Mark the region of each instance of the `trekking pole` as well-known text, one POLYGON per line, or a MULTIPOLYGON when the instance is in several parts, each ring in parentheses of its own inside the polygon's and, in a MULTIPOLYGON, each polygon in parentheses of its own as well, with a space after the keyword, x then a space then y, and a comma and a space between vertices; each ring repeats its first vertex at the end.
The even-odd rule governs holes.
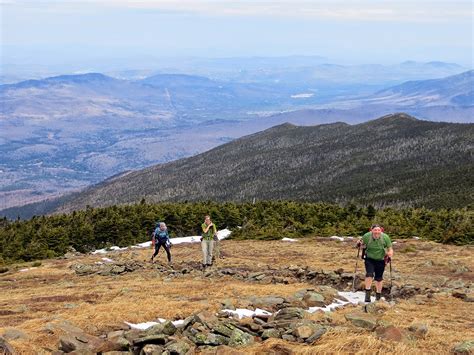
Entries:
POLYGON ((357 270, 358 263, 360 251, 360 246, 358 246, 357 258, 356 259, 355 269, 353 277, 352 288, 352 292, 355 292, 355 281, 357 270))
POLYGON ((393 284, 392 269, 392 267, 391 258, 389 263, 390 265, 390 297, 392 300, 392 294, 391 296, 393 284))

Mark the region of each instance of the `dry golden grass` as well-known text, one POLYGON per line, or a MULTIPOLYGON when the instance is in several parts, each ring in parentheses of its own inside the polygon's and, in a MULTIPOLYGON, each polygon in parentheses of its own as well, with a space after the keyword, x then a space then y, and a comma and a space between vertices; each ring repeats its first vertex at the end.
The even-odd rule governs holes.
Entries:
MULTIPOLYGON (((42 266, 19 273, 19 269, 26 265, 18 265, 17 270, 0 275, 0 335, 8 326, 27 332, 29 340, 19 340, 10 342, 20 354, 46 353, 57 348, 58 335, 44 331, 45 324, 63 319, 68 320, 90 333, 98 335, 118 327, 125 322, 146 322, 157 318, 180 319, 203 309, 217 311, 222 300, 229 299, 237 302, 253 295, 261 296, 274 295, 288 296, 309 285, 300 283, 286 285, 250 283, 227 277, 209 279, 202 276, 190 275, 170 279, 151 268, 113 277, 95 276, 77 276, 69 267, 73 262, 92 263, 100 260, 102 256, 91 255, 69 260, 44 260, 42 266)), ((429 331, 427 338, 399 343, 379 340, 375 334, 352 326, 344 320, 344 314, 355 309, 350 307, 332 313, 332 323, 336 326, 312 346, 293 344, 272 340, 246 349, 246 353, 261 353, 283 348, 302 354, 323 353, 448 353, 455 344, 474 337, 473 305, 447 295, 432 299, 418 298, 401 301, 383 315, 383 319, 404 330, 413 322, 428 323, 429 331)), ((329 270, 343 269, 347 272, 353 272, 356 252, 352 244, 308 238, 295 243, 287 243, 280 241, 223 241, 222 248, 225 259, 219 261, 218 267, 233 266, 255 271, 287 267, 291 265, 329 270)), ((421 283, 430 285, 443 277, 468 283, 474 280, 472 271, 457 275, 453 272, 461 264, 474 271, 473 248, 448 246, 412 240, 396 243, 393 265, 400 282, 416 284, 421 283), (433 266, 426 266, 428 260, 433 260, 433 266)), ((201 255, 199 244, 174 246, 172 251, 174 263, 199 263, 201 255)), ((106 256, 113 258, 147 260, 151 253, 150 249, 111 253, 106 256)), ((164 262, 165 256, 161 252, 157 259, 164 262)), ((359 260, 359 271, 364 267, 359 260)))

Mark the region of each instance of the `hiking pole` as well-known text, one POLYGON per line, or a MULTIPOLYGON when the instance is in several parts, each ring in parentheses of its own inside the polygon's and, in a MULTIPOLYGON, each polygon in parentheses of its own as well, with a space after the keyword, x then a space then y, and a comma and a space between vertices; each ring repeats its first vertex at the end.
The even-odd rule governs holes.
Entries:
POLYGON ((360 244, 358 247, 357 257, 356 260, 355 269, 353 277, 352 288, 352 292, 355 292, 355 281, 357 270, 358 263, 360 251, 360 244))
POLYGON ((393 282, 392 271, 392 267, 391 258, 389 263, 390 265, 390 298, 392 301, 392 292, 393 282))

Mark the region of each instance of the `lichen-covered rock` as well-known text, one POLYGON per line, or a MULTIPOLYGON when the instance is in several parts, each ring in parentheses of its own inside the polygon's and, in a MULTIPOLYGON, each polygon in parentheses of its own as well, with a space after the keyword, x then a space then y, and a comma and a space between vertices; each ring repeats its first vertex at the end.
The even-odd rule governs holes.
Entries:
POLYGON ((377 324, 377 319, 373 316, 369 314, 365 313, 355 312, 354 313, 350 313, 345 315, 346 320, 350 321, 353 324, 358 327, 364 328, 366 329, 373 330, 376 328, 377 324))
POLYGON ((254 343, 254 337, 251 335, 242 331, 239 329, 234 329, 231 335, 230 340, 228 345, 232 347, 235 347, 246 346, 254 343))

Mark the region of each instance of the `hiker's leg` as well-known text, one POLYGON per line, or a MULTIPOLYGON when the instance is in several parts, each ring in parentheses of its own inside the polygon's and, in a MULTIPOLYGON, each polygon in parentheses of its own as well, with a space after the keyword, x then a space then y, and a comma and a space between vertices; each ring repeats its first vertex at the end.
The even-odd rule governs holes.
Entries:
POLYGON ((152 260, 157 255, 160 249, 161 245, 158 241, 155 245, 155 251, 152 257, 152 260))
POLYGON ((203 259, 203 265, 206 265, 207 263, 207 244, 205 239, 204 238, 201 242, 202 253, 203 259))
POLYGON ((208 265, 212 265, 212 259, 214 246, 214 242, 213 240, 209 240, 208 243, 208 265))
POLYGON ((372 282, 374 277, 375 271, 375 269, 374 264, 372 259, 366 258, 365 261, 366 276, 365 279, 365 288, 366 290, 370 290, 372 286, 372 282))
POLYGON ((167 256, 168 262, 171 263, 171 258, 170 247, 165 244, 166 245, 163 245, 164 248, 166 252, 167 256))
POLYGON ((374 279, 375 281, 377 294, 379 294, 378 297, 379 298, 382 291, 383 283, 383 275, 385 267, 385 264, 383 260, 379 261, 377 261, 374 271, 375 275, 374 279))

